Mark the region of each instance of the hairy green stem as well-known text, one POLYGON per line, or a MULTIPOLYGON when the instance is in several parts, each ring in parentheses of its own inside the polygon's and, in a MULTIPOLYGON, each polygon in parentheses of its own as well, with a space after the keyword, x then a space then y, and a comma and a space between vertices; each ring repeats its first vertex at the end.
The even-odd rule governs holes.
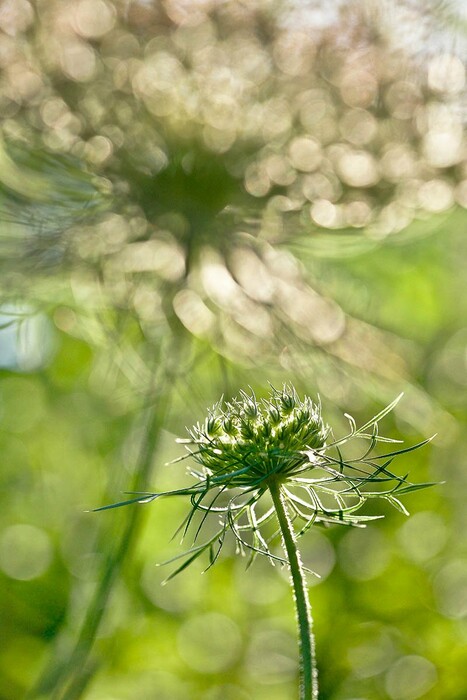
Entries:
POLYGON ((269 480, 269 489, 279 523, 283 541, 283 546, 288 559, 294 596, 299 635, 299 643, 300 661, 299 665, 300 679, 300 700, 318 700, 318 682, 315 652, 315 643, 312 628, 312 620, 311 607, 309 601, 305 575, 292 524, 278 480, 269 480))

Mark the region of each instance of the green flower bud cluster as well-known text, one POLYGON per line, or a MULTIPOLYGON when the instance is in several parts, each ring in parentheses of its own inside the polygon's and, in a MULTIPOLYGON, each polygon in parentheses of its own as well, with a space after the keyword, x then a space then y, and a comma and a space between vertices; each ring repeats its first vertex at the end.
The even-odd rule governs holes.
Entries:
POLYGON ((301 401, 292 385, 285 385, 280 391, 272 387, 268 399, 257 401, 254 393, 241 392, 238 398, 214 406, 203 423, 195 425, 189 432, 190 438, 178 441, 184 444, 189 452, 172 463, 192 458, 204 468, 193 473, 197 480, 187 487, 161 492, 137 492, 133 498, 96 509, 102 510, 138 503, 148 503, 161 497, 186 495, 190 498, 191 510, 182 527, 185 533, 193 523, 196 529, 193 546, 181 556, 189 556, 168 578, 177 575, 204 552, 209 551, 210 567, 217 560, 228 532, 233 533, 241 552, 250 551, 252 559, 259 553, 274 561, 284 561, 270 550, 266 528, 276 516, 283 534, 293 546, 292 527, 300 537, 312 526, 333 524, 364 527, 368 522, 383 516, 359 514, 360 509, 369 499, 384 499, 403 513, 408 514, 399 497, 434 484, 430 483, 413 483, 389 470, 389 466, 397 456, 411 452, 428 443, 430 439, 408 447, 390 448, 375 455, 374 448, 379 444, 398 443, 398 440, 379 434, 379 422, 398 405, 401 395, 360 427, 350 415, 346 414, 350 427, 349 433, 336 439, 322 420, 320 406, 307 397, 301 401), (220 529, 205 542, 199 545, 196 540, 209 514, 216 516, 220 529), (352 458, 346 458, 341 448, 352 440, 363 441, 361 454, 354 450, 352 458), (269 493, 270 498, 265 504, 262 497, 269 493), (201 521, 192 521, 197 513, 201 521))
POLYGON ((224 483, 228 486, 260 486, 262 481, 273 474, 286 476, 301 470, 305 464, 309 469, 309 451, 323 447, 329 430, 322 420, 320 406, 307 397, 301 400, 292 386, 284 385, 281 391, 272 387, 269 398, 258 402, 253 392, 249 395, 242 391, 239 397, 229 402, 216 404, 203 424, 198 424, 188 431, 191 439, 190 443, 197 446, 197 450, 192 452, 194 458, 220 483, 224 483))

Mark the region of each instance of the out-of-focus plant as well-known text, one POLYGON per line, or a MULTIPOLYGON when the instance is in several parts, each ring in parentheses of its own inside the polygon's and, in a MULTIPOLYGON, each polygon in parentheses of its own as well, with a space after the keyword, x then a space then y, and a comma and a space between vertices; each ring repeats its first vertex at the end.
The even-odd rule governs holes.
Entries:
MULTIPOLYGON (((25 0, 22 11, 0 17, 3 78, 0 205, 11 224, 4 223, 0 251, 4 297, 27 297, 53 308, 60 302, 75 311, 58 319, 63 329, 101 343, 114 343, 114 315, 131 317, 145 340, 156 340, 176 326, 232 362, 252 365, 270 359, 294 371, 301 361, 300 348, 316 350, 321 362, 330 358, 390 380, 407 376, 403 353, 385 334, 352 318, 333 300, 325 282, 304 268, 310 254, 345 254, 411 235, 407 228, 419 217, 448 212, 454 203, 467 203, 461 105, 465 71, 454 45, 421 61, 417 49, 424 50, 422 31, 415 46, 393 27, 404 18, 404 3, 393 2, 390 12, 358 1, 324 9, 316 1, 301 9, 296 3, 167 2, 163 3, 94 1, 39 3, 35 9, 25 0)), ((135 351, 123 371, 142 392, 148 381, 144 363, 135 351)), ((437 2, 420 12, 424 30, 435 25, 448 36, 452 21, 437 15, 437 2)))
MULTIPOLYGON (((345 253, 411 234, 405 230, 418 217, 440 213, 467 202, 461 108, 465 71, 454 49, 420 62, 417 52, 392 26, 403 17, 403 3, 393 2, 392 14, 365 3, 344 3, 325 10, 315 1, 304 9, 292 3, 171 2, 162 3, 94 1, 39 3, 35 9, 25 0, 21 12, 6 13, 0 18, 3 78, 1 162, 2 206, 12 225, 3 227, 1 257, 5 296, 25 295, 53 306, 59 301, 79 312, 86 306, 84 324, 64 322, 62 327, 106 341, 117 313, 133 317, 144 339, 155 339, 176 325, 229 360, 250 364, 269 356, 289 369, 297 348, 280 355, 289 338, 328 357, 385 375, 387 336, 345 315, 320 279, 311 279, 302 264, 306 253, 345 253), (20 256, 25 267, 9 274, 20 256), (362 345, 368 360, 361 366, 362 345)), ((422 15, 425 26, 436 9, 435 2, 422 15)), ((405 374, 404 359, 399 352, 399 377, 405 374)), ((141 371, 139 389, 145 387, 148 373, 141 371)))
POLYGON ((269 399, 258 402, 254 394, 241 393, 239 397, 224 403, 219 400, 203 423, 196 424, 189 432, 189 438, 178 441, 187 445, 189 456, 203 468, 189 471, 197 480, 192 486, 167 492, 138 494, 135 498, 98 509, 103 510, 138 503, 147 503, 161 497, 186 495, 190 497, 191 511, 181 526, 185 535, 192 525, 195 530, 193 547, 182 555, 185 560, 167 580, 184 570, 204 552, 209 552, 209 569, 219 557, 227 533, 233 533, 240 553, 250 552, 249 563, 260 553, 273 563, 282 562, 289 567, 298 623, 300 656, 300 700, 318 700, 318 676, 315 657, 315 643, 304 568, 296 540, 314 525, 339 524, 364 527, 366 523, 383 516, 361 515, 357 512, 369 499, 383 498, 404 513, 409 514, 398 497, 432 485, 427 483, 410 484, 406 476, 398 476, 388 469, 394 458, 426 444, 428 440, 407 448, 393 449, 379 456, 372 453, 377 443, 393 443, 399 441, 379 435, 378 423, 393 409, 400 397, 358 429, 352 416, 347 416, 351 427, 348 435, 336 440, 323 421, 320 406, 307 397, 301 401, 293 385, 284 385, 282 390, 272 389, 269 399), (220 519, 220 528, 204 543, 196 544, 205 522, 210 514, 220 519), (368 442, 359 457, 344 458, 340 448, 354 438, 368 442), (285 559, 274 553, 270 546, 280 532, 285 559))

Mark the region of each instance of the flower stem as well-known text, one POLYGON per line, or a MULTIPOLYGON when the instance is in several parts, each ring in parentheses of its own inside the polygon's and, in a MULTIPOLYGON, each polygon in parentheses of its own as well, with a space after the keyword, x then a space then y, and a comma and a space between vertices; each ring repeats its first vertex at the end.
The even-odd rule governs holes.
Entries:
POLYGON ((305 575, 292 524, 284 499, 279 481, 270 479, 269 484, 269 489, 279 523, 283 541, 283 546, 288 558, 294 595, 297 620, 298 624, 300 661, 299 667, 300 677, 300 700, 318 700, 318 682, 315 652, 315 642, 312 627, 312 615, 308 595, 305 575))
MULTIPOLYGON (((63 652, 58 648, 37 682, 26 695, 26 700, 80 700, 99 665, 91 657, 94 645, 116 583, 126 561, 131 554, 142 520, 143 511, 139 508, 133 508, 128 510, 115 546, 108 543, 109 532, 105 531, 98 547, 103 551, 107 550, 104 560, 101 575, 84 616, 76 642, 72 648, 66 648, 63 652)), ((139 492, 147 489, 153 466, 153 459, 171 399, 174 379, 172 366, 176 364, 176 359, 181 351, 181 342, 176 343, 175 337, 167 352, 170 361, 160 361, 160 372, 154 373, 152 382, 148 389, 143 406, 132 429, 139 438, 140 443, 136 458, 134 474, 127 490, 139 492)))

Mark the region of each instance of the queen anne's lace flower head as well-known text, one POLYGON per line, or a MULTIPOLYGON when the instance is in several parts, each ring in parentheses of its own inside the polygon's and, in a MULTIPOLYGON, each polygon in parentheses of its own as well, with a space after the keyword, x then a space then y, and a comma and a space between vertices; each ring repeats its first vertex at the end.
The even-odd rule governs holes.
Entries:
POLYGON ((413 484, 404 476, 398 476, 388 468, 396 456, 415 449, 429 441, 405 448, 391 449, 381 454, 373 454, 378 443, 396 443, 400 441, 379 435, 378 424, 397 404, 399 397, 358 429, 353 418, 347 414, 351 431, 337 440, 321 416, 321 405, 307 396, 301 399, 292 385, 285 384, 280 390, 272 387, 268 398, 258 401, 254 393, 240 392, 238 397, 226 402, 219 401, 209 412, 205 420, 188 429, 189 438, 177 440, 186 446, 188 453, 174 462, 191 459, 201 465, 201 469, 189 469, 195 481, 191 486, 166 492, 136 494, 134 498, 104 508, 152 501, 162 496, 185 495, 190 496, 191 510, 181 527, 186 535, 191 525, 195 527, 193 547, 180 556, 188 558, 168 578, 173 577, 206 551, 210 554, 210 566, 217 560, 228 532, 233 533, 239 552, 250 551, 252 561, 258 552, 273 561, 285 561, 269 547, 278 534, 275 525, 276 512, 267 496, 278 489, 297 536, 301 536, 313 525, 337 524, 364 527, 366 522, 383 516, 359 514, 361 508, 370 498, 382 498, 407 515, 407 510, 398 497, 431 484, 413 484), (204 542, 198 545, 198 538, 207 519, 212 515, 218 518, 219 528, 204 542), (350 439, 363 443, 360 455, 348 459, 343 456, 341 449, 350 439))
POLYGON ((240 397, 222 406, 222 402, 216 404, 204 422, 189 430, 190 444, 198 446, 193 453, 194 459, 205 467, 205 471, 219 482, 223 480, 227 487, 255 485, 259 487, 270 477, 285 478, 310 468, 310 460, 307 451, 324 447, 329 430, 322 420, 320 406, 307 397, 300 400, 294 388, 285 386, 281 391, 272 388, 270 399, 258 402, 253 393, 249 395, 242 390, 240 397))

